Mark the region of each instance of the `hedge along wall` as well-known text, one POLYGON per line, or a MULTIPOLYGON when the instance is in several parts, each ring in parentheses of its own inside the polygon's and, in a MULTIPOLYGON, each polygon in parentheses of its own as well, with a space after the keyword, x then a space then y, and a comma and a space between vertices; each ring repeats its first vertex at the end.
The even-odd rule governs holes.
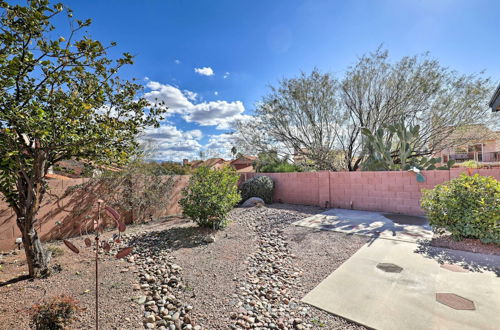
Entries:
MULTIPOLYGON (((66 180, 52 179, 48 180, 49 189, 45 196, 37 216, 38 222, 35 227, 42 241, 71 237, 85 232, 85 228, 82 228, 82 224, 89 225, 91 221, 97 214, 96 205, 97 197, 94 191, 85 191, 81 189, 74 190, 70 189, 68 194, 68 188, 83 184, 90 179, 70 179, 66 180), (59 221, 61 225, 55 225, 59 221)), ((15 248, 15 239, 22 236, 17 227, 15 214, 11 208, 2 200, 0 194, 0 251, 3 251, 15 248)), ((177 176, 177 182, 171 193, 171 200, 167 208, 158 211, 154 216, 159 216, 176 215, 182 213, 181 209, 178 203, 181 197, 181 190, 187 183, 189 176, 177 176)), ((132 219, 130 215, 123 214, 126 223, 130 223, 132 219)), ((104 216, 110 225, 114 225, 113 221, 104 216)))
MULTIPOLYGON (((354 209, 408 214, 409 215, 422 215, 423 212, 420 207, 421 189, 425 188, 430 189, 439 184, 454 178, 468 170, 462 169, 454 169, 447 171, 436 170, 422 172, 426 179, 424 183, 418 183, 414 173, 403 171, 381 172, 326 172, 328 171, 301 173, 243 173, 241 179, 245 180, 254 176, 263 175, 271 177, 276 183, 274 198, 276 202, 354 209)), ((500 181, 500 169, 479 169, 471 172, 486 176, 492 176, 500 181)))

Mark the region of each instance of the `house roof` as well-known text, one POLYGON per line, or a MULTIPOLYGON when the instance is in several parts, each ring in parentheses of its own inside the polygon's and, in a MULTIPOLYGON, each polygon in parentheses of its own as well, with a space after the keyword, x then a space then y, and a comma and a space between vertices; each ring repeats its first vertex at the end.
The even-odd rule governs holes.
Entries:
POLYGON ((500 83, 490 101, 489 105, 492 109, 494 111, 500 111, 500 83))
POLYGON ((192 166, 190 167, 196 168, 200 166, 204 163, 202 160, 194 160, 190 162, 187 163, 190 165, 192 166))
POLYGON ((500 132, 492 130, 483 124, 473 124, 461 127, 456 129, 452 132, 450 136, 441 141, 446 145, 451 141, 454 141, 453 145, 456 146, 465 145, 475 143, 481 143, 485 141, 497 140, 500 139, 500 132))
POLYGON ((203 166, 211 167, 217 164, 225 162, 226 161, 222 158, 209 158, 211 159, 207 159, 204 163, 203 166))
POLYGON ((237 170, 235 171, 238 173, 244 173, 255 172, 255 170, 253 166, 251 165, 237 170))
POLYGON ((231 161, 231 164, 245 164, 250 163, 257 159, 257 158, 258 157, 254 156, 243 155, 238 158, 231 161))
POLYGON ((222 158, 211 158, 204 161, 202 160, 194 160, 186 163, 188 164, 193 168, 197 168, 203 166, 209 167, 210 168, 218 164, 222 164, 225 162, 227 162, 222 158))

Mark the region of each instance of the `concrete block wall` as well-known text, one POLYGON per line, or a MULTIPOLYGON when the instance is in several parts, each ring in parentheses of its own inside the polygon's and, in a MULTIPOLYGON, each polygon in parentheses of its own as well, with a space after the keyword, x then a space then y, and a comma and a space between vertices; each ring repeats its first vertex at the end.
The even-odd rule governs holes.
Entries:
MULTIPOLYGON (((423 171, 426 181, 422 183, 417 183, 415 174, 403 171, 399 172, 330 172, 326 171, 298 173, 242 173, 240 182, 259 175, 268 175, 275 181, 276 186, 274 198, 276 202, 364 210, 399 213, 414 215, 421 215, 420 202, 422 188, 430 189, 439 184, 456 177, 467 170, 463 169, 453 169, 449 171, 423 171)), ((72 194, 65 195, 67 188, 84 182, 88 179, 73 179, 69 180, 49 180, 50 189, 43 202, 38 215, 39 222, 36 227, 43 241, 79 234, 80 225, 86 216, 94 214, 95 210, 87 207, 95 204, 95 196, 90 193, 83 193, 79 191, 72 194), (54 224, 59 220, 65 224, 61 230, 54 224)), ((15 239, 21 236, 15 221, 15 214, 0 198, 0 251, 15 248, 15 239)), ((181 189, 187 185, 189 176, 180 176, 172 193, 171 201, 165 209, 159 210, 155 216, 176 215, 182 212, 178 202, 181 197, 181 189)), ((486 176, 492 176, 500 181, 500 169, 478 169, 470 172, 486 176)))
MULTIPOLYGON (((42 240, 45 241, 78 235, 83 230, 81 226, 89 224, 89 217, 93 218, 96 214, 96 206, 97 195, 90 191, 86 192, 79 190, 72 193, 66 194, 67 188, 87 182, 89 179, 70 179, 66 180, 53 179, 48 180, 49 190, 45 196, 37 216, 38 220, 36 226, 37 231, 42 240), (62 226, 55 225, 59 220, 62 224, 62 226)), ((2 200, 0 195, 0 251, 8 250, 15 248, 15 239, 22 236, 16 224, 16 218, 15 214, 9 206, 2 200)), ((171 193, 171 200, 165 209, 158 211, 155 216, 177 215, 183 212, 178 203, 181 197, 181 189, 187 185, 189 176, 178 176, 176 184, 171 193)), ((126 222, 132 221, 127 214, 122 214, 126 222)))
MULTIPOLYGON (((422 216, 423 212, 420 207, 420 200, 423 189, 431 189, 438 184, 448 181, 467 171, 466 169, 453 169, 448 171, 435 170, 422 172, 426 180, 422 183, 417 182, 415 174, 404 171, 380 172, 332 172, 286 173, 248 173, 243 175, 242 180, 255 176, 262 175, 270 176, 275 181, 276 187, 274 199, 278 202, 329 207, 399 213, 422 216)), ((481 169, 477 170, 471 170, 471 174, 478 173, 485 176, 492 176, 500 181, 500 169, 481 169)))

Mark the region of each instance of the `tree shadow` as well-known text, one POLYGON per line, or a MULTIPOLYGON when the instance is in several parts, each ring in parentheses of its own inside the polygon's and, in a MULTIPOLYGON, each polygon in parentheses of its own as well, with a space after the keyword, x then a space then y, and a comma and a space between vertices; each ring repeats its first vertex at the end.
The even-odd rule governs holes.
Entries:
POLYGON ((480 272, 480 273, 489 271, 495 273, 497 277, 500 277, 500 256, 463 251, 431 246, 429 240, 424 240, 419 242, 414 252, 422 255, 427 258, 435 260, 440 264, 444 264, 445 263, 458 265, 472 272, 480 272))
POLYGON ((323 212, 327 209, 319 207, 320 206, 303 205, 289 204, 283 203, 275 202, 272 204, 266 204, 265 207, 272 209, 284 210, 295 211, 306 214, 310 215, 314 215, 323 212))
POLYGON ((16 277, 6 281, 2 282, 0 282, 0 287, 2 287, 13 284, 19 282, 27 280, 29 281, 33 281, 33 279, 28 275, 23 275, 16 277))
POLYGON ((205 238, 215 230, 193 226, 184 226, 182 227, 174 227, 159 231, 148 232, 129 241, 128 245, 133 247, 136 253, 147 252, 150 256, 166 250, 173 251, 184 248, 193 248, 202 245, 206 245, 205 238))

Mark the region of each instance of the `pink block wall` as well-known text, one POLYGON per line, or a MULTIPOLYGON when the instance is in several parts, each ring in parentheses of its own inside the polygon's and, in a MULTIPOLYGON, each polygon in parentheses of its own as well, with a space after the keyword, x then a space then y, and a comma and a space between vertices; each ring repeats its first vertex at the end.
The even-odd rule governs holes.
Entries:
MULTIPOLYGON (((436 185, 454 178, 467 170, 463 169, 453 169, 449 171, 436 170, 432 171, 422 171, 426 179, 423 183, 417 183, 415 174, 404 171, 398 172, 319 172, 297 173, 247 173, 242 175, 242 180, 261 175, 269 176, 275 181, 276 187, 274 198, 276 202, 330 207, 398 213, 413 215, 422 215, 423 211, 420 207, 421 189, 431 189, 436 185)), ((492 176, 500 181, 500 169, 480 169, 471 171, 484 176, 492 176)))
MULTIPOLYGON (((94 216, 96 211, 94 206, 97 198, 95 194, 82 192, 80 189, 65 196, 67 188, 73 186, 86 182, 89 179, 76 179, 62 180, 52 179, 48 180, 49 190, 45 196, 40 209, 37 215, 37 223, 35 227, 43 242, 44 241, 77 235, 80 231, 80 225, 85 222, 88 222, 87 216, 94 216), (58 229, 56 225, 57 220, 64 224, 58 229)), ((9 206, 2 200, 0 194, 0 251, 8 250, 15 248, 15 239, 22 236, 17 226, 15 214, 9 206)), ((178 180, 171 194, 171 201, 166 208, 157 212, 155 216, 177 215, 183 212, 178 203, 181 197, 181 189, 186 186, 190 176, 178 176, 178 180)), ((126 222, 131 222, 130 217, 125 214, 124 217, 126 222)))
MULTIPOLYGON (((423 171, 426 180, 423 184, 417 182, 414 174, 406 172, 330 172, 326 171, 318 172, 292 173, 241 173, 241 182, 255 176, 264 175, 269 176, 276 182, 274 201, 285 203, 356 209, 419 215, 423 214, 420 206, 421 190, 425 188, 430 189, 436 185, 454 178, 467 170, 461 169, 453 169, 449 171, 423 171)), ((59 233, 55 228, 55 221, 61 221, 66 225, 64 230, 68 233, 78 232, 81 219, 89 212, 79 214, 78 210, 83 203, 94 204, 91 196, 84 196, 81 192, 63 196, 68 187, 83 183, 86 179, 73 179, 71 180, 49 180, 50 193, 46 195, 38 215, 39 223, 36 227, 43 241, 59 238, 59 233)), ((15 248, 15 239, 20 236, 13 211, 0 199, 0 251, 15 248)), ((179 214, 183 212, 177 202, 181 197, 180 191, 187 183, 190 176, 181 176, 172 194, 172 199, 170 204, 166 209, 158 211, 157 216, 179 214)), ((485 176, 492 176, 500 181, 500 169, 479 169, 472 172, 485 176)))

